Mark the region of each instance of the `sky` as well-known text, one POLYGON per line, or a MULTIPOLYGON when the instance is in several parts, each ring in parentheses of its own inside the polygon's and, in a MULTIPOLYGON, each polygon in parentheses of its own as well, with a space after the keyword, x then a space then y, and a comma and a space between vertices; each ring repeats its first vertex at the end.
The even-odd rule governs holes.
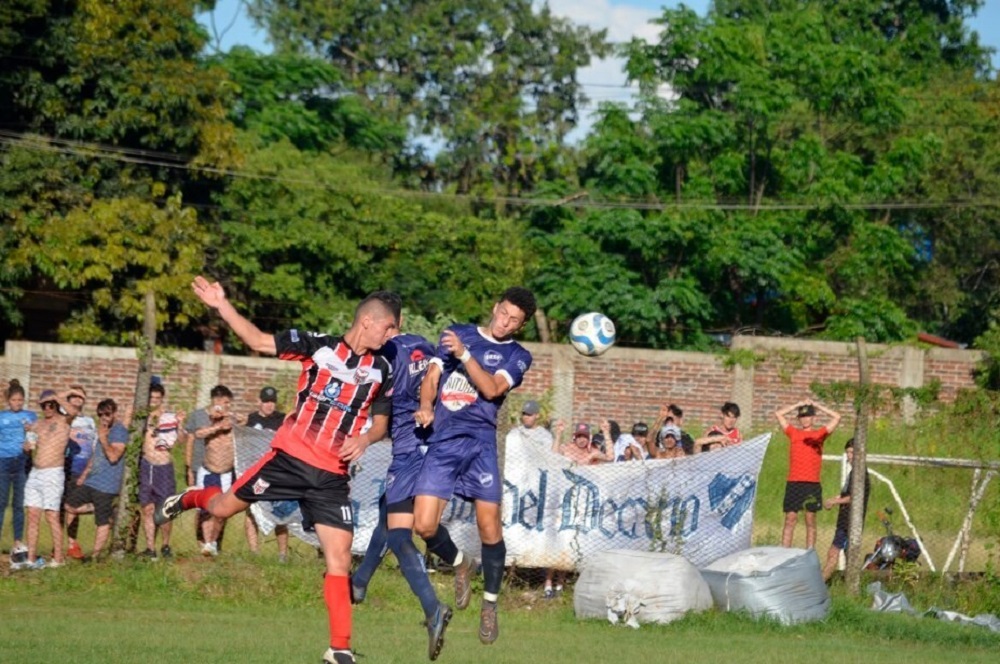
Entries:
MULTIPOLYGON (((549 0, 549 5, 555 14, 571 18, 574 22, 596 28, 607 28, 609 40, 617 43, 626 42, 636 35, 655 42, 659 26, 649 24, 650 19, 660 16, 662 7, 676 7, 682 3, 662 0, 549 0)), ((256 29, 243 10, 243 0, 218 0, 215 11, 210 14, 204 14, 199 18, 217 38, 212 41, 214 47, 224 51, 239 43, 263 52, 270 50, 265 33, 256 29)), ((635 91, 626 86, 622 59, 608 58, 580 71, 579 78, 591 103, 590 109, 595 110, 600 102, 609 101, 630 102, 635 91)), ((970 28, 980 34, 980 43, 1000 51, 1000 0, 987 0, 977 16, 967 22, 970 28)), ((572 142, 586 135, 591 123, 588 117, 567 139, 572 142)), ((710 0, 687 0, 686 5, 702 15, 706 12, 710 0)), ((1000 56, 996 51, 993 55, 994 70, 1000 67, 1000 56)))

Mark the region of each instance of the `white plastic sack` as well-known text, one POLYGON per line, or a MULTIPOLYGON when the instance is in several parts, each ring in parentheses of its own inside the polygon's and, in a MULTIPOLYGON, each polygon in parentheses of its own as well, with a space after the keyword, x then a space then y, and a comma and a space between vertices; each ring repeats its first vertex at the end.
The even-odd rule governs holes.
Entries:
POLYGON ((698 570, 684 558, 673 554, 627 550, 607 550, 590 557, 582 568, 574 593, 574 607, 577 618, 606 618, 613 623, 621 621, 635 628, 644 623, 667 623, 682 617, 689 611, 704 611, 712 607, 712 599, 709 589, 698 570))
POLYGON ((756 617, 769 617, 790 624, 824 619, 828 614, 831 604, 827 587, 823 580, 819 558, 814 550, 774 547, 756 547, 721 558, 700 571, 708 585, 717 608, 727 611, 746 611, 756 617))

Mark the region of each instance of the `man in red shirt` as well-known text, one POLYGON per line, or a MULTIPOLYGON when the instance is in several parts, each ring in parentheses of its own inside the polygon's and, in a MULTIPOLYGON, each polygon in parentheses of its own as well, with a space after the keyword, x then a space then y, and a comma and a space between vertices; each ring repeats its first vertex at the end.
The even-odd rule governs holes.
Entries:
POLYGON ((778 409, 774 413, 782 429, 789 439, 789 468, 783 505, 785 516, 782 535, 782 546, 791 547, 799 511, 805 511, 806 533, 806 548, 814 548, 816 537, 816 512, 822 509, 823 503, 820 479, 823 446, 825 441, 838 425, 841 418, 840 414, 810 400, 806 400, 783 409, 778 409), (817 409, 830 419, 824 427, 814 428, 817 409), (799 427, 791 426, 786 418, 792 411, 796 411, 799 427))
POLYGON ((251 350, 302 363, 293 412, 284 421, 272 439, 272 448, 223 493, 220 487, 208 487, 170 496, 154 508, 154 521, 159 525, 177 517, 186 509, 201 508, 222 519, 247 509, 254 501, 299 501, 305 529, 315 528, 325 559, 324 597, 329 618, 330 646, 322 661, 331 664, 349 664, 355 661, 350 645, 352 618, 349 577, 354 523, 349 490, 348 464, 361 456, 369 444, 386 436, 393 383, 392 363, 379 350, 398 331, 401 303, 398 294, 382 291, 370 294, 357 306, 351 327, 340 337, 291 329, 272 335, 263 332, 236 311, 219 284, 197 277, 192 285, 196 295, 219 315, 251 350))

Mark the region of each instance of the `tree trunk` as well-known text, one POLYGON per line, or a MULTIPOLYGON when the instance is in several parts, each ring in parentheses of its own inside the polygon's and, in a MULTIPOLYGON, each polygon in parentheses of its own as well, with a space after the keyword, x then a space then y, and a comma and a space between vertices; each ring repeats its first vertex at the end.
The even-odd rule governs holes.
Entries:
POLYGON ((867 474, 866 454, 868 423, 871 407, 869 390, 870 376, 865 338, 859 336, 856 341, 858 354, 859 385, 854 438, 851 488, 850 521, 847 560, 846 582, 850 595, 857 596, 860 592, 861 568, 864 554, 861 548, 864 507, 865 481, 867 474))

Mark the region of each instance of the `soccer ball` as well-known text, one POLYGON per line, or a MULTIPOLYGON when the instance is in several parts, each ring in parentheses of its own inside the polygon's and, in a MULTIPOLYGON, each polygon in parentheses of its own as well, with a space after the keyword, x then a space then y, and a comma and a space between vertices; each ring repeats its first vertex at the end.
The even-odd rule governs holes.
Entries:
POLYGON ((596 356, 605 352, 615 343, 616 333, 614 323, 606 316, 597 312, 590 312, 579 316, 572 321, 570 328, 570 342, 577 351, 586 356, 596 356))

